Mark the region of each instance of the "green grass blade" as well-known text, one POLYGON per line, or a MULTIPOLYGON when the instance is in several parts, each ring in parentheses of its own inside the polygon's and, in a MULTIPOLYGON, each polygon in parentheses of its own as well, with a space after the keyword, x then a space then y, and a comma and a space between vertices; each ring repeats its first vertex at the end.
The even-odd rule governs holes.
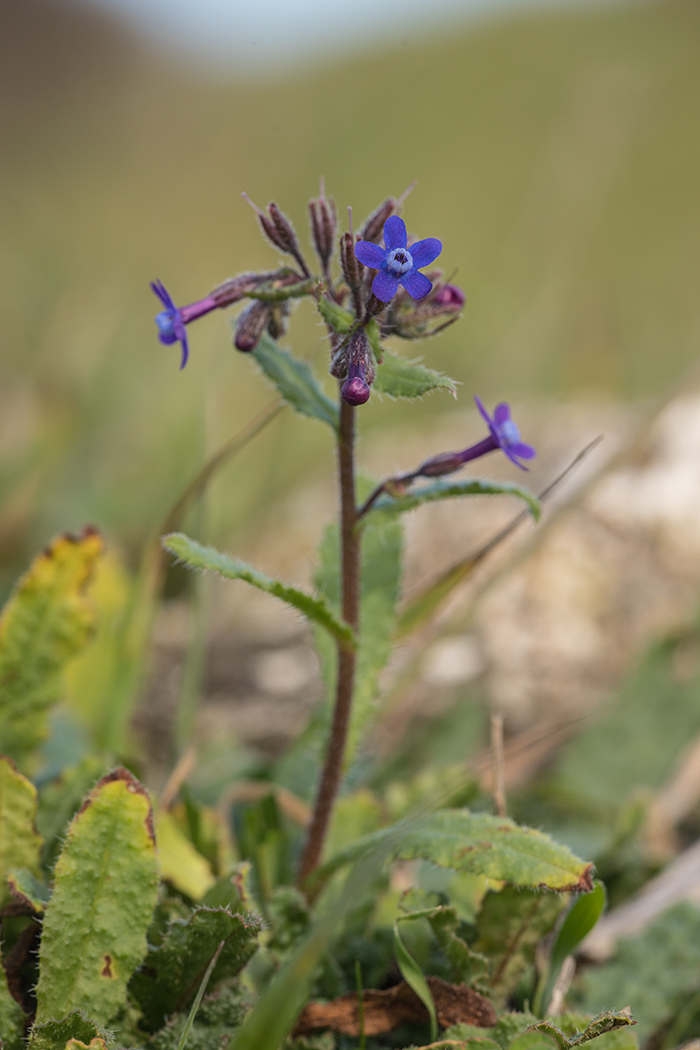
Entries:
POLYGON ((435 1004, 429 987, 424 974, 401 940, 396 922, 393 927, 395 956, 400 971, 404 979, 423 1003, 427 1009, 430 1019, 431 1043, 437 1041, 437 1018, 435 1004))
POLYGON ((220 955, 225 945, 225 940, 222 940, 211 959, 200 985, 196 996, 190 1010, 177 1046, 177 1050, 184 1050, 193 1024, 210 979, 220 955))

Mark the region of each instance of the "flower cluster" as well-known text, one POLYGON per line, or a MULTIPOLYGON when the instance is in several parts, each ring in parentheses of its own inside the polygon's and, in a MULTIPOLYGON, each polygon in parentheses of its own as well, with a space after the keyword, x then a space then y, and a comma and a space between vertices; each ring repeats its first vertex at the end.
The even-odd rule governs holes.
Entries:
POLYGON ((279 251, 291 257, 291 264, 272 272, 245 274, 225 282, 203 299, 178 307, 161 281, 154 281, 151 286, 162 307, 156 318, 159 339, 164 345, 180 344, 182 369, 189 359, 188 324, 208 313, 250 299, 235 322, 234 346, 241 351, 253 352, 266 332, 275 340, 284 334, 291 305, 304 296, 315 296, 328 327, 331 344, 331 372, 340 382, 341 398, 355 407, 368 401, 376 372, 378 350, 376 341, 370 345, 366 330, 371 322, 378 326, 379 336, 415 339, 431 336, 458 318, 465 301, 464 293, 455 285, 444 281, 441 271, 420 272, 440 255, 443 246, 437 238, 410 241, 405 224, 397 213, 403 199, 388 198, 369 216, 357 238, 351 231, 339 235, 335 203, 327 197, 322 183, 320 196, 308 204, 312 242, 320 263, 321 276, 313 277, 292 224, 274 202, 263 211, 246 198, 255 211, 266 239, 279 251), (340 254, 341 280, 333 279, 332 262, 337 246, 340 254), (351 319, 334 324, 328 313, 334 310, 351 319))

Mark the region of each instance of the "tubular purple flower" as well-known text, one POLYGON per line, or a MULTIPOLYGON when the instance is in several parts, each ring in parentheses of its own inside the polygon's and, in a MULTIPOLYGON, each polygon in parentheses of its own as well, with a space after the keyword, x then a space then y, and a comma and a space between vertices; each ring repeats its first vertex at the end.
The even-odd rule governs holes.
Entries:
POLYGON ((451 473, 459 469, 465 463, 499 449, 517 466, 523 470, 529 470, 518 459, 533 459, 536 455, 536 450, 531 446, 521 441, 519 431, 511 417, 509 404, 505 403, 497 404, 493 417, 489 416, 480 399, 475 397, 476 406, 488 425, 490 433, 488 437, 460 452, 444 453, 425 462, 414 474, 405 477, 437 477, 451 473))
POLYGON ((176 342, 180 342, 182 350, 182 356, 180 368, 184 368, 189 356, 189 350, 186 330, 185 326, 192 321, 219 307, 219 303, 211 296, 178 309, 167 290, 161 281, 155 281, 150 283, 152 289, 165 308, 155 318, 159 333, 159 340, 166 345, 171 345, 176 342))
POLYGON ((397 216, 392 216, 385 222, 383 232, 385 249, 370 241, 359 241, 355 246, 355 255, 364 266, 379 270, 372 283, 372 290, 377 299, 387 304, 402 285, 413 299, 420 300, 432 290, 432 284, 426 276, 418 272, 420 268, 427 266, 439 256, 442 250, 442 243, 434 238, 421 240, 407 247, 407 232, 403 220, 397 216))

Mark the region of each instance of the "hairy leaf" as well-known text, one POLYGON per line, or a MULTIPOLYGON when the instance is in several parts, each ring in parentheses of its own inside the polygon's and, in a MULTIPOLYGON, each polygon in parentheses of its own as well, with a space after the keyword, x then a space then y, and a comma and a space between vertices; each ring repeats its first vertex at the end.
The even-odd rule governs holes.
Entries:
POLYGON ((553 928, 557 918, 566 906, 566 897, 507 886, 500 892, 489 892, 485 897, 478 920, 479 939, 474 946, 476 951, 481 952, 491 960, 490 986, 496 1002, 504 1003, 515 988, 526 970, 534 961, 535 948, 540 939, 553 928))
POLYGON ((381 363, 377 367, 374 389, 393 398, 407 399, 420 397, 434 390, 442 389, 456 395, 456 385, 454 380, 447 376, 426 367, 419 362, 412 362, 389 351, 385 351, 381 363))
POLYGON ((220 942, 225 942, 215 967, 213 977, 214 984, 236 975, 257 950, 259 934, 263 928, 262 918, 253 913, 233 914, 226 908, 197 907, 188 920, 175 920, 171 922, 161 945, 150 948, 144 966, 131 980, 130 991, 143 1009, 145 1022, 152 1031, 158 1029, 168 1015, 187 1009, 194 999, 208 965, 220 942))
MULTIPOLYGON (((605 1008, 612 1004, 631 1006, 632 1014, 639 1023, 639 1038, 643 1043, 661 1026, 677 1015, 683 998, 697 993, 700 982, 700 908, 687 901, 675 905, 657 919, 640 935, 619 942, 616 954, 608 963, 583 972, 579 982, 579 1002, 582 1009, 592 1013, 605 1008)), ((679 1041, 684 1033, 678 1031, 679 1041)))
POLYGON ((349 627, 337 619, 325 599, 315 597, 270 577, 241 561, 230 557, 210 547, 205 547, 181 533, 172 533, 162 538, 163 547, 191 568, 215 571, 225 578, 243 580, 293 606, 311 621, 317 623, 334 636, 347 643, 352 643, 353 635, 349 627))
POLYGON ((10 894, 6 879, 9 871, 15 868, 26 868, 35 875, 39 875, 40 853, 42 841, 36 830, 35 824, 37 809, 37 793, 34 785, 17 770, 12 760, 0 755, 0 905, 6 902, 10 894))
POLYGON ((338 408, 322 391, 308 365, 280 348, 268 335, 264 335, 252 355, 263 372, 277 389, 280 395, 294 410, 307 417, 319 419, 334 429, 338 428, 338 408))
POLYGON ((104 759, 88 756, 77 765, 64 768, 59 776, 43 786, 39 798, 37 818, 37 827, 45 843, 42 859, 42 865, 46 875, 52 872, 62 844, 64 834, 69 823, 82 804, 84 798, 102 776, 110 770, 104 759))
POLYGON ((22 1009, 12 996, 9 990, 4 970, 0 965, 0 1039, 2 1043, 3 1050, 23 1050, 24 1045, 24 1030, 26 1018, 22 1009))
POLYGON ((158 876, 152 808, 146 791, 126 769, 118 769, 99 781, 70 825, 55 871, 54 892, 45 914, 40 954, 40 975, 37 991, 37 1021, 64 1016, 72 1010, 83 1009, 100 1024, 105 1024, 125 1001, 127 981, 146 953, 146 935, 156 904, 158 876))
POLYGON ((534 519, 538 521, 540 513, 540 504, 536 497, 525 488, 507 482, 497 482, 481 479, 470 479, 460 482, 437 481, 400 496, 384 495, 378 499, 362 520, 366 522, 391 520, 401 514, 414 509, 424 504, 450 498, 477 495, 511 495, 525 502, 534 519))
POLYGON ((338 853, 317 871, 315 879, 322 880, 344 865, 364 855, 389 835, 393 844, 392 860, 426 859, 442 867, 484 875, 495 880, 503 880, 521 888, 544 888, 561 892, 571 890, 590 890, 592 886, 592 866, 577 859, 567 847, 555 843, 549 836, 535 829, 519 826, 507 818, 460 809, 440 811, 364 837, 338 853))
POLYGON ((84 1044, 91 1045, 93 1039, 103 1037, 104 1033, 83 1011, 73 1010, 61 1020, 51 1019, 42 1023, 35 1023, 31 1029, 28 1050, 64 1050, 69 1040, 78 1040, 84 1044))
POLYGON ((158 852, 162 878, 167 880, 178 890, 184 893, 194 901, 200 901, 208 890, 212 888, 216 881, 208 861, 197 851, 169 812, 159 812, 156 817, 158 852))
POLYGON ((12 898, 29 907, 38 914, 42 914, 50 898, 50 889, 27 868, 9 870, 7 877, 7 882, 12 898))
POLYGON ((325 322, 338 334, 346 334, 350 332, 356 320, 352 313, 339 305, 323 296, 318 299, 318 305, 319 311, 325 322))
POLYGON ((102 539, 93 529, 86 529, 80 537, 65 535, 56 538, 42 554, 37 557, 28 571, 19 581, 0 618, 0 751, 13 757, 23 766, 32 751, 47 734, 47 710, 62 697, 62 671, 67 662, 83 648, 92 633, 95 617, 94 609, 85 592, 96 562, 103 549, 102 539))

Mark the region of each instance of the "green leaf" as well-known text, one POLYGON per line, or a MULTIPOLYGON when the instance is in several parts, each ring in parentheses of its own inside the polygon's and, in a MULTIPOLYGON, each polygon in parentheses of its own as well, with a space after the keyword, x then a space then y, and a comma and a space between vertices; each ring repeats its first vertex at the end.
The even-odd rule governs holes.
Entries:
POLYGON ((143 1008, 145 1024, 153 1031, 159 1029, 167 1016, 188 1008, 195 996, 205 971, 220 942, 224 940, 224 947, 214 969, 214 983, 236 976, 258 948, 258 935, 263 929, 262 919, 254 913, 233 914, 226 908, 197 907, 187 920, 172 920, 161 944, 150 948, 144 966, 132 979, 129 988, 130 992, 143 1008))
POLYGON ((85 591, 103 547, 102 539, 94 530, 86 529, 80 538, 64 535, 54 540, 19 581, 0 618, 0 751, 13 757, 23 768, 34 749, 47 735, 47 710, 60 699, 63 691, 62 673, 67 662, 85 646, 93 631, 95 616, 93 607, 85 591))
POLYGON ((572 954, 595 925, 603 911, 606 901, 605 887, 600 880, 596 880, 593 890, 578 897, 568 914, 560 930, 552 951, 550 965, 552 979, 555 979, 566 956, 572 954))
MULTIPOLYGON (((639 1024, 638 1032, 641 1043, 645 1043, 653 1033, 677 1017, 683 997, 697 994, 700 970, 700 908, 688 902, 682 902, 669 909, 637 936, 619 941, 615 957, 603 965, 585 970, 577 979, 580 1008, 590 1014, 604 1009, 612 1002, 631 1007, 632 1014, 639 1024)), ((677 1031, 673 1045, 683 1042, 683 1031, 677 1031)))
POLYGON ((172 533, 162 538, 163 547, 191 568, 213 571, 228 579, 240 579, 293 606, 307 618, 323 627, 331 634, 347 644, 353 644, 353 633, 349 627, 336 618, 324 599, 315 597, 272 578, 241 561, 224 554, 211 547, 205 547, 182 533, 172 533))
POLYGON ((545 888, 561 892, 589 890, 592 885, 592 865, 581 861, 566 847, 555 843, 549 836, 535 829, 519 826, 507 818, 460 809, 441 811, 365 836, 334 856, 315 873, 314 880, 322 881, 344 865, 364 855, 385 838, 391 837, 395 845, 392 855, 393 860, 426 859, 440 866, 483 875, 496 880, 503 880, 521 888, 545 888))
POLYGON ((401 514, 414 509, 424 504, 444 499, 467 496, 511 495, 524 501, 535 520, 539 520, 540 512, 540 504, 536 497, 525 488, 507 482, 497 482, 481 479, 471 479, 461 482, 437 481, 400 496, 385 495, 379 498, 361 521, 365 522, 390 520, 401 514))
POLYGON ((51 1019, 41 1023, 37 1023, 31 1028, 28 1050, 64 1050, 69 1040, 74 1039, 89 1045, 94 1038, 103 1037, 105 1033, 83 1011, 73 1010, 61 1020, 51 1019))
POLYGON ((433 997, 424 974, 401 940, 396 922, 394 928, 394 947, 397 964, 404 979, 425 1006, 430 1017, 431 1043, 435 1042, 437 1038, 437 1015, 433 997))
POLYGON ((349 915, 366 899, 395 843, 390 833, 385 839, 377 843, 350 871, 347 876, 328 887, 318 903, 314 920, 309 931, 297 944, 265 989, 228 1046, 226 1050, 279 1050, 303 1006, 308 1000, 312 983, 322 959, 337 937, 349 915))
MULTIPOLYGON (((567 1035, 565 1029, 572 1027, 566 1024, 566 1017, 556 1020, 560 1023, 553 1023, 550 1019, 540 1022, 533 1026, 529 1034, 541 1033, 556 1043, 561 1050, 566 1050, 597 1039, 601 1039, 601 1050, 607 1043, 601 1038, 619 1029, 629 1027, 637 1024, 626 1009, 621 1011, 609 1010, 599 1014, 591 1019, 585 1026, 582 1031, 575 1031, 567 1035)), ((573 1020, 576 1015, 569 1015, 573 1020)))
POLYGON ((0 1038, 3 1050, 23 1050, 24 1044, 24 1032, 26 1018, 22 1009, 10 993, 4 969, 0 965, 0 1038))
POLYGON ((31 908, 38 914, 43 913, 51 895, 50 889, 27 868, 9 870, 7 877, 7 883, 13 898, 31 908))
POLYGON ((323 421, 335 430, 338 430, 338 407, 321 390, 309 366, 278 346, 269 336, 264 334, 256 349, 252 352, 252 356, 266 376, 274 384, 282 398, 295 410, 303 415, 323 421))
POLYGON ((491 964, 490 991, 498 1003, 503 1005, 515 989, 528 968, 534 964, 536 944, 552 930, 567 901, 564 896, 506 886, 501 892, 489 892, 485 897, 478 920, 479 937, 474 948, 488 957, 491 964))
POLYGON ((393 398, 406 399, 421 397, 434 390, 442 389, 456 395, 456 382, 449 377, 426 367, 419 362, 412 362, 389 351, 385 351, 381 363, 377 367, 374 389, 393 398))
POLYGON ((40 873, 40 853, 42 841, 36 830, 35 824, 37 809, 37 793, 33 784, 18 772, 12 760, 0 755, 0 904, 5 903, 11 895, 6 881, 9 870, 17 868, 26 868, 36 876, 40 873))
POLYGON ((100 1024, 105 1024, 126 1001, 126 984, 146 953, 146 935, 156 903, 158 876, 152 808, 144 787, 123 767, 100 780, 70 825, 55 871, 54 892, 45 914, 40 953, 40 975, 37 991, 37 1022, 64 1016, 74 1009, 83 1009, 100 1024))
POLYGON ((46 875, 52 873, 63 842, 64 835, 69 823, 82 804, 86 795, 110 769, 104 759, 90 756, 85 758, 77 765, 65 768, 57 778, 43 786, 39 798, 37 817, 37 828, 45 842, 42 859, 42 866, 46 875))
POLYGON ((536 1031, 529 1031, 515 1038, 510 1045, 509 1050, 557 1050, 560 1045, 557 1039, 549 1034, 535 1030, 536 1031))
POLYGON ((489 962, 485 955, 475 951, 460 937, 457 931, 461 923, 453 907, 442 906, 436 909, 427 917, 436 938, 451 965, 453 982, 459 984, 465 983, 481 992, 486 992, 486 980, 489 970, 489 962))
POLYGON ((325 322, 338 334, 346 334, 350 332, 356 320, 352 312, 345 309, 333 301, 329 300, 325 296, 321 296, 318 301, 318 309, 325 322))

